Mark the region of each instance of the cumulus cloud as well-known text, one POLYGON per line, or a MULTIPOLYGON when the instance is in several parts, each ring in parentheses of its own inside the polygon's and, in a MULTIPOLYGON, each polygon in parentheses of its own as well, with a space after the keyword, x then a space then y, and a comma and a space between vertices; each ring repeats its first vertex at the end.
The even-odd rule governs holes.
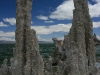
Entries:
POLYGON ((8 22, 9 24, 14 25, 16 24, 16 19, 14 18, 4 18, 4 20, 3 18, 4 22, 8 22))
POLYGON ((53 11, 49 17, 52 19, 63 20, 68 19, 72 19, 73 15, 72 16, 73 12, 72 12, 74 8, 73 1, 74 0, 68 0, 64 1, 61 5, 58 6, 54 12, 53 11))
MULTIPOLYGON (((31 28, 36 30, 37 34, 52 34, 54 32, 69 32, 70 29, 72 25, 72 23, 68 23, 70 24, 60 24, 47 26, 31 26, 31 28)), ((93 22, 93 28, 97 28, 100 27, 100 22, 93 22)))
POLYGON ((15 36, 15 32, 8 32, 0 31, 0 40, 11 41, 15 41, 14 36, 15 36))
POLYGON ((14 37, 15 36, 15 32, 8 32, 0 31, 0 36, 3 37, 14 37))
POLYGON ((0 40, 11 41, 15 41, 15 39, 5 37, 1 37, 0 40))
POLYGON ((43 21, 46 23, 53 23, 55 22, 51 20, 49 21, 43 21))
POLYGON ((95 17, 100 17, 100 9, 99 11, 100 7, 99 9, 100 5, 100 0, 93 0, 97 3, 93 5, 89 3, 89 11, 92 18, 95 17))
MULTIPOLYGON (((45 39, 40 37, 42 36, 37 36, 38 40, 41 41, 45 41, 49 42, 47 41, 51 42, 49 41, 53 42, 52 38, 55 38, 53 37, 49 39, 45 39)), ((64 37, 57 37, 58 40, 64 40, 64 37)))
MULTIPOLYGON (((7 22, 11 25, 16 25, 16 18, 4 18, 3 20, 5 21, 3 22, 7 22)), ((33 22, 31 20, 31 24, 33 24, 33 22)))
POLYGON ((33 24, 33 21, 31 21, 31 24, 33 24))
POLYGON ((40 15, 36 17, 39 19, 42 20, 48 20, 48 17, 46 16, 40 15))
MULTIPOLYGON (((37 36, 38 40, 41 41, 47 41, 51 42, 49 41, 53 42, 52 38, 55 38, 53 37, 49 39, 45 39, 40 37, 42 36, 37 36)), ((64 37, 57 37, 58 40, 64 40, 64 37)))
MULTIPOLYGON (((58 25, 45 26, 31 26, 32 29, 35 29, 37 34, 50 34, 54 32, 69 32, 69 30, 71 26, 71 24, 56 24, 58 25)), ((14 37, 15 36, 15 32, 14 31, 12 32, 8 32, 0 31, 0 37, 14 37)))
POLYGON ((50 34, 54 32, 69 32, 69 30, 71 26, 71 24, 59 24, 55 25, 45 26, 31 26, 31 28, 36 30, 37 34, 50 34))
POLYGON ((57 37, 58 40, 64 40, 64 37, 57 37))
POLYGON ((40 37, 42 36, 37 36, 38 40, 41 41, 52 41, 52 39, 45 39, 40 37))
MULTIPOLYGON (((73 11, 74 7, 73 0, 67 0, 65 1, 60 5, 57 7, 55 11, 53 11, 49 17, 52 19, 63 20, 68 19, 66 20, 71 20, 73 17, 73 11)), ((88 2, 89 6, 89 11, 92 18, 95 17, 100 17, 100 9, 99 11, 100 4, 100 0, 93 0, 97 3, 93 5, 92 4, 88 2)))
MULTIPOLYGON (((70 29, 72 24, 70 23, 68 24, 60 24, 47 26, 31 26, 31 28, 36 30, 36 32, 38 35, 41 34, 52 34, 54 32, 69 32, 70 29)), ((12 32, 8 32, 0 31, 0 37, 3 37, 1 38, 0 38, 1 40, 6 39, 4 40, 9 40, 9 41, 13 39, 7 37, 14 37, 15 36, 15 32, 14 31, 12 32)), ((93 22, 93 28, 97 28, 100 27, 100 22, 93 22)), ((47 40, 51 41, 53 39, 47 39, 41 38, 39 35, 38 38, 40 41, 49 41, 47 40)), ((63 37, 59 37, 57 38, 62 40, 65 38, 63 37)), ((97 36, 98 39, 100 39, 100 36, 97 36)), ((54 37, 55 37, 55 36, 54 35, 54 37)))
POLYGON ((100 41, 100 36, 98 36, 97 37, 100 41))
POLYGON ((0 27, 9 27, 7 25, 2 22, 0 22, 0 27))
POLYGON ((100 21, 98 22, 93 22, 93 28, 97 28, 100 27, 100 21))
MULTIPOLYGON (((54 32, 69 32, 70 29, 72 24, 70 23, 68 24, 60 24, 47 26, 31 26, 31 28, 36 30, 37 34, 50 34, 54 32)), ((14 37, 15 36, 15 32, 14 31, 12 32, 8 32, 0 31, 0 36, 3 37, 14 37)), ((98 22, 93 22, 93 28, 97 28, 100 27, 100 21, 98 22)), ((3 27, 3 24, 4 23, 0 22, 2 25, 3 27)), ((4 26, 6 26, 5 24, 4 26)))

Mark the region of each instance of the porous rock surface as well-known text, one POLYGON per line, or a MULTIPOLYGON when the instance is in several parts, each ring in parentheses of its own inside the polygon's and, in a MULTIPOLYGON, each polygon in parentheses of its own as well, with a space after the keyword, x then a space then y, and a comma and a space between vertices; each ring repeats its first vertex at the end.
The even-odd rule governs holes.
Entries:
POLYGON ((17 6, 16 17, 17 15, 16 20, 17 18, 16 23, 16 35, 15 40, 16 38, 16 43, 14 51, 14 56, 15 57, 11 58, 11 71, 12 75, 43 75, 43 72, 44 66, 42 57, 40 56, 39 49, 38 41, 36 37, 36 33, 34 29, 33 31, 30 27, 31 23, 31 14, 30 14, 32 7, 32 0, 17 0, 17 6))
POLYGON ((89 13, 88 5, 87 0, 73 0, 75 9, 73 11, 73 19, 72 26, 70 30, 69 34, 64 36, 64 40, 63 42, 58 40, 55 38, 53 38, 53 40, 55 44, 56 52, 57 50, 59 54, 60 52, 60 56, 57 57, 57 68, 58 67, 56 72, 53 73, 52 64, 56 61, 52 61, 55 60, 56 60, 56 56, 55 55, 53 59, 52 58, 51 56, 46 62, 45 60, 45 67, 44 64, 42 57, 40 56, 39 49, 38 41, 36 37, 36 32, 30 28, 31 20, 31 14, 30 14, 32 7, 32 0, 17 0, 17 4, 16 19, 16 30, 15 34, 16 34, 15 38, 16 42, 15 48, 13 49, 13 53, 14 57, 9 61, 11 61, 11 65, 9 68, 6 66, 7 60, 4 60, 4 61, 0 69, 0 75, 8 75, 8 71, 9 73, 9 75, 99 75, 100 73, 100 68, 97 68, 95 65, 95 50, 93 33, 92 26, 92 22, 89 13), (63 61, 62 57, 65 56, 64 60, 63 61))
MULTIPOLYGON (((15 57, 11 58, 10 62, 11 60, 11 66, 9 71, 11 72, 11 75, 44 75, 43 70, 44 72, 44 66, 42 57, 40 56, 39 49, 38 41, 36 37, 36 33, 35 30, 34 30, 30 28, 31 22, 31 12, 30 14, 32 7, 32 0, 17 0, 16 6, 17 4, 16 17, 16 28, 15 35, 16 33, 15 38, 16 42, 15 47, 13 50, 13 54, 14 56, 15 57)), ((4 75, 7 75, 5 74, 1 73, 4 75)), ((3 67, 5 68, 5 66, 3 67)), ((7 70, 3 70, 5 71, 7 70)))
POLYGON ((73 11, 73 19, 72 26, 70 30, 69 34, 64 36, 63 49, 65 49, 64 53, 66 53, 66 61, 64 61, 63 70, 61 72, 62 75, 96 75, 97 69, 96 71, 95 62, 95 48, 94 44, 93 35, 92 36, 93 32, 92 27, 93 26, 89 13, 88 5, 87 0, 74 0, 74 5, 75 9, 73 11))
POLYGON ((65 60, 63 59, 67 56, 64 55, 64 51, 62 45, 63 47, 63 40, 59 40, 56 38, 52 38, 53 41, 55 45, 55 49, 53 53, 52 54, 52 58, 53 56, 52 62, 53 66, 59 65, 58 64, 58 62, 61 60, 65 60))

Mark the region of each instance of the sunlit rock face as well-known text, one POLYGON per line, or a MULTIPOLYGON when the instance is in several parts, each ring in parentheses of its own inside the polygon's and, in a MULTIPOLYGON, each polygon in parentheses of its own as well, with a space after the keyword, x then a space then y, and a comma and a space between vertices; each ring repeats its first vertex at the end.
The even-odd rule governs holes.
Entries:
POLYGON ((43 75, 43 68, 44 70, 43 60, 41 56, 40 55, 39 50, 39 46, 37 41, 38 41, 36 37, 36 33, 34 29, 33 31, 30 27, 31 23, 31 14, 32 4, 32 0, 17 0, 16 6, 17 4, 16 17, 16 30, 15 34, 16 32, 15 40, 16 38, 16 43, 15 47, 13 51, 14 51, 14 56, 15 57, 11 58, 11 67, 10 69, 12 70, 10 70, 12 74, 13 75, 43 75))
POLYGON ((52 52, 53 61, 52 59, 53 63, 52 61, 53 66, 55 66, 59 64, 57 63, 61 60, 64 60, 66 56, 65 55, 63 47, 63 40, 59 40, 56 38, 52 38, 53 41, 55 45, 55 49, 53 53, 52 52))
POLYGON ((73 11, 73 19, 72 26, 70 30, 69 34, 64 36, 63 49, 64 47, 65 51, 64 53, 66 53, 66 61, 63 63, 65 64, 63 70, 62 75, 96 75, 95 62, 95 50, 93 36, 92 23, 89 13, 88 5, 87 0, 74 0, 74 5, 75 9, 73 11))
POLYGON ((87 0, 74 0, 74 5, 75 9, 73 11, 73 17, 72 26, 69 33, 67 33, 69 34, 64 36, 64 40, 57 40, 57 38, 53 38, 52 40, 54 41, 55 45, 55 50, 53 58, 51 57, 49 57, 49 59, 45 61, 45 66, 44 68, 44 63, 42 58, 40 55, 39 51, 39 47, 36 36, 36 32, 30 28, 31 20, 31 12, 30 14, 32 7, 32 0, 17 0, 16 21, 16 30, 15 34, 16 34, 15 38, 16 42, 15 47, 13 50, 13 58, 11 58, 11 66, 8 68, 6 64, 7 62, 7 60, 5 59, 0 69, 0 75, 100 75, 100 68, 96 67, 98 66, 95 67, 95 46, 94 40, 92 26, 92 22, 89 13, 88 5, 87 0), (52 66, 55 62, 57 67, 57 68, 56 72, 53 72, 52 66))

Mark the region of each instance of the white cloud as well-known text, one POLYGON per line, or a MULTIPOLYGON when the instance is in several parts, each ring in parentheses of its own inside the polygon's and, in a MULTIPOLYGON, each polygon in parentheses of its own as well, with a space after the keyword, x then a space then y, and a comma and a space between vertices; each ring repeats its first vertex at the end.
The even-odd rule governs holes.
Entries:
POLYGON ((1 37, 0 40, 11 41, 15 41, 15 39, 5 37, 1 37))
POLYGON ((97 37, 100 41, 100 36, 98 36, 97 37))
POLYGON ((45 39, 40 37, 42 36, 37 36, 38 40, 41 41, 52 41, 52 39, 45 39))
MULTIPOLYGON (((7 22, 11 25, 16 25, 16 18, 4 18, 3 20, 5 21, 3 22, 7 22)), ((31 24, 33 24, 33 22, 31 20, 31 24)))
POLYGON ((14 18, 4 18, 4 20, 3 18, 4 22, 8 22, 9 24, 14 25, 16 24, 16 19, 14 18))
POLYGON ((59 37, 56 39, 60 40, 64 40, 64 37, 59 37))
POLYGON ((53 11, 49 17, 52 19, 63 20, 68 19, 72 19, 73 15, 72 16, 73 12, 72 12, 74 8, 73 1, 74 0, 68 0, 64 1, 61 5, 58 6, 54 12, 53 11))
POLYGON ((100 21, 98 22, 93 22, 93 28, 97 28, 100 27, 100 21))
POLYGON ((94 2, 100 2, 100 0, 91 0, 94 2))
MULTIPOLYGON (((31 26, 32 29, 35 29, 37 34, 52 34, 54 32, 69 32, 70 29, 72 24, 70 23, 68 24, 60 24, 47 26, 31 26)), ((97 28, 100 27, 100 22, 93 22, 93 28, 97 28)))
POLYGON ((64 37, 58 37, 57 35, 52 37, 51 39, 50 37, 50 39, 45 39, 40 37, 42 36, 38 35, 37 37, 39 41, 52 41, 53 43, 53 40, 52 39, 53 38, 57 38, 59 40, 64 40, 64 37))
POLYGON ((50 34, 54 32, 69 32, 69 30, 71 26, 71 24, 56 24, 58 25, 45 26, 31 26, 31 28, 36 30, 37 34, 50 34))
POLYGON ((15 36, 15 32, 8 32, 0 31, 0 36, 3 37, 14 37, 15 36))
POLYGON ((33 24, 33 21, 31 21, 31 24, 33 24))
POLYGON ((39 19, 42 20, 48 20, 48 17, 46 16, 41 15, 36 17, 39 19))
MULTIPOLYGON (((52 34, 54 32, 69 32, 70 29, 72 24, 70 23, 68 24, 60 24, 47 26, 31 26, 32 29, 35 29, 37 34, 52 34)), ((14 37, 15 36, 15 32, 14 31, 12 32, 8 32, 0 31, 0 36, 3 37, 14 37)), ((93 22, 93 28, 97 28, 100 27, 100 21, 98 22, 93 22)))
MULTIPOLYGON (((69 19, 67 20, 72 20, 73 16, 73 11, 74 7, 73 0, 67 0, 65 1, 60 5, 57 7, 55 11, 53 11, 49 17, 52 19, 62 20, 69 19)), ((100 17, 100 9, 99 11, 100 7, 99 9, 100 5, 100 0, 93 0, 96 1, 96 4, 93 5, 89 3, 89 11, 92 18, 95 17, 100 17)))
POLYGON ((56 36, 57 37, 51 37, 53 38, 57 38, 59 40, 64 40, 64 37, 60 37, 56 36))
MULTIPOLYGON (((52 38, 54 37, 51 38, 49 39, 40 38, 42 37, 38 36, 38 40, 40 41, 44 41, 51 42, 49 41, 53 42, 52 38)), ((64 37, 57 37, 58 40, 64 40, 64 37)))
MULTIPOLYGON (((54 32, 69 32, 69 30, 71 26, 71 24, 56 24, 58 25, 45 26, 31 26, 32 29, 35 29, 37 34, 50 34, 54 32)), ((0 31, 0 36, 3 37, 14 37, 15 36, 15 32, 14 31, 12 32, 8 32, 0 31)))
MULTIPOLYGON (((50 34, 54 32, 69 32, 69 30, 71 26, 71 24, 56 24, 58 25, 45 26, 31 26, 32 29, 35 29, 37 34, 50 34)), ((9 41, 14 39, 10 38, 11 37, 15 37, 15 32, 14 31, 12 32, 8 32, 0 31, 0 37, 3 37, 1 38, 0 39, 1 40, 6 40, 9 41)), ((47 39, 41 38, 39 35, 38 38, 40 41, 52 41, 52 37, 51 39, 47 39)), ((60 39, 62 39, 61 37, 60 39)))
POLYGON ((0 27, 9 27, 7 25, 2 22, 0 22, 0 27))
POLYGON ((11 41, 15 41, 15 39, 13 39, 15 36, 15 32, 8 32, 0 31, 0 40, 11 41))
POLYGON ((43 21, 46 23, 53 23, 55 22, 51 20, 49 21, 43 21))
POLYGON ((97 2, 97 3, 93 5, 89 3, 89 11, 92 18, 95 17, 100 17, 100 9, 99 11, 100 7, 99 9, 100 5, 100 0, 93 0, 97 2))

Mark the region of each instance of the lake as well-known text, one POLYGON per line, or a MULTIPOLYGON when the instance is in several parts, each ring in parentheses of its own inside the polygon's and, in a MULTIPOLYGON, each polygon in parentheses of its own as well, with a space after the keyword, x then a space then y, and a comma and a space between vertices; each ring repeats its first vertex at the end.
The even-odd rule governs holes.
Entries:
MULTIPOLYGON (((2 63, 5 58, 9 60, 12 56, 13 58, 13 49, 15 45, 13 44, 0 44, 0 67, 2 63)), ((54 44, 50 43, 44 43, 42 44, 43 43, 39 44, 39 49, 40 47, 39 51, 40 49, 40 53, 44 59, 47 59, 50 55, 51 57, 52 53, 55 49, 55 48, 54 44)), ((100 45, 97 45, 96 48, 96 58, 99 59, 100 59, 100 45)), ((8 62, 8 64, 9 64, 9 63, 8 62)))

